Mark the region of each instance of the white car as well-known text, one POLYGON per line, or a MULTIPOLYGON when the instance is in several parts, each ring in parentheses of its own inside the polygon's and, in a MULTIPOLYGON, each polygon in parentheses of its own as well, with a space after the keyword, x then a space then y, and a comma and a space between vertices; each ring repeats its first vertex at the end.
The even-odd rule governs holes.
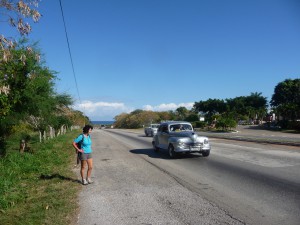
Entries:
POLYGON ((203 136, 200 136, 194 132, 192 125, 188 122, 178 121, 172 121, 168 122, 161 123, 158 129, 157 133, 153 138, 152 144, 155 151, 159 151, 161 149, 169 150, 168 151, 170 158, 174 158, 177 154, 182 153, 200 153, 204 157, 209 156, 211 148, 208 138, 203 136))
POLYGON ((149 127, 145 127, 144 130, 146 136, 151 136, 153 137, 157 132, 158 128, 160 124, 150 124, 150 125, 149 127))

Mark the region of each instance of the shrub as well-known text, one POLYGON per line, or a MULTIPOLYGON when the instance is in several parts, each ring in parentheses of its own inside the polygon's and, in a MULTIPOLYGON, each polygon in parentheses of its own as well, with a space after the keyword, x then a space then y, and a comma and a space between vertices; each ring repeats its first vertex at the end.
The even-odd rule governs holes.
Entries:
POLYGON ((201 129, 205 128, 206 124, 207 126, 206 122, 202 121, 197 121, 192 123, 194 128, 201 128, 201 129))
POLYGON ((232 128, 236 127, 237 123, 234 119, 230 118, 220 118, 217 122, 216 124, 216 128, 219 129, 221 129, 225 131, 230 130, 232 128))

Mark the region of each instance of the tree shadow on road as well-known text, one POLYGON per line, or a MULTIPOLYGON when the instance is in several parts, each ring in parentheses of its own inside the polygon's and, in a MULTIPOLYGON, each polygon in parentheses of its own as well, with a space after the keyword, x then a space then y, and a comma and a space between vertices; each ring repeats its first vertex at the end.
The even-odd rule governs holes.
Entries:
POLYGON ((170 158, 168 154, 167 150, 161 150, 157 152, 154 151, 153 148, 148 148, 150 149, 136 149, 130 150, 131 153, 136 154, 146 155, 151 158, 156 158, 168 160, 174 160, 178 159, 189 158, 198 158, 203 156, 200 154, 179 154, 176 158, 172 159, 170 159, 170 158))

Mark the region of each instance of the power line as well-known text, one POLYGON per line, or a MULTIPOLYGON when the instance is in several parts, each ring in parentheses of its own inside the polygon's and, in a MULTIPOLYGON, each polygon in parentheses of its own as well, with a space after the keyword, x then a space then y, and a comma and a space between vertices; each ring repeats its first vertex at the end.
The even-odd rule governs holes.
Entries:
POLYGON ((71 50, 69 42, 68 34, 67 32, 66 25, 64 17, 63 9, 62 5, 61 0, 59 0, 60 4, 60 5, 62 16, 63 21, 64 25, 65 33, 68 46, 69 54, 71 62, 72 70, 73 70, 73 74, 76 86, 76 88, 79 99, 80 104, 81 104, 81 100, 78 87, 77 81, 75 73, 73 61, 72 57, 71 50))

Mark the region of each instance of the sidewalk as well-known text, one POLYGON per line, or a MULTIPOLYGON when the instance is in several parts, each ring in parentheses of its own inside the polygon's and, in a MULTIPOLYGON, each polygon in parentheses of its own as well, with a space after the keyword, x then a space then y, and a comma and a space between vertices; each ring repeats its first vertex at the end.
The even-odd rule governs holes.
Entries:
POLYGON ((198 134, 209 137, 214 138, 219 138, 235 140, 246 141, 261 143, 278 144, 296 146, 300 146, 300 134, 295 133, 291 133, 274 130, 263 129, 263 128, 256 125, 249 125, 251 126, 245 125, 247 126, 238 126, 236 130, 236 132, 228 132, 206 131, 201 131, 197 132, 198 134))

